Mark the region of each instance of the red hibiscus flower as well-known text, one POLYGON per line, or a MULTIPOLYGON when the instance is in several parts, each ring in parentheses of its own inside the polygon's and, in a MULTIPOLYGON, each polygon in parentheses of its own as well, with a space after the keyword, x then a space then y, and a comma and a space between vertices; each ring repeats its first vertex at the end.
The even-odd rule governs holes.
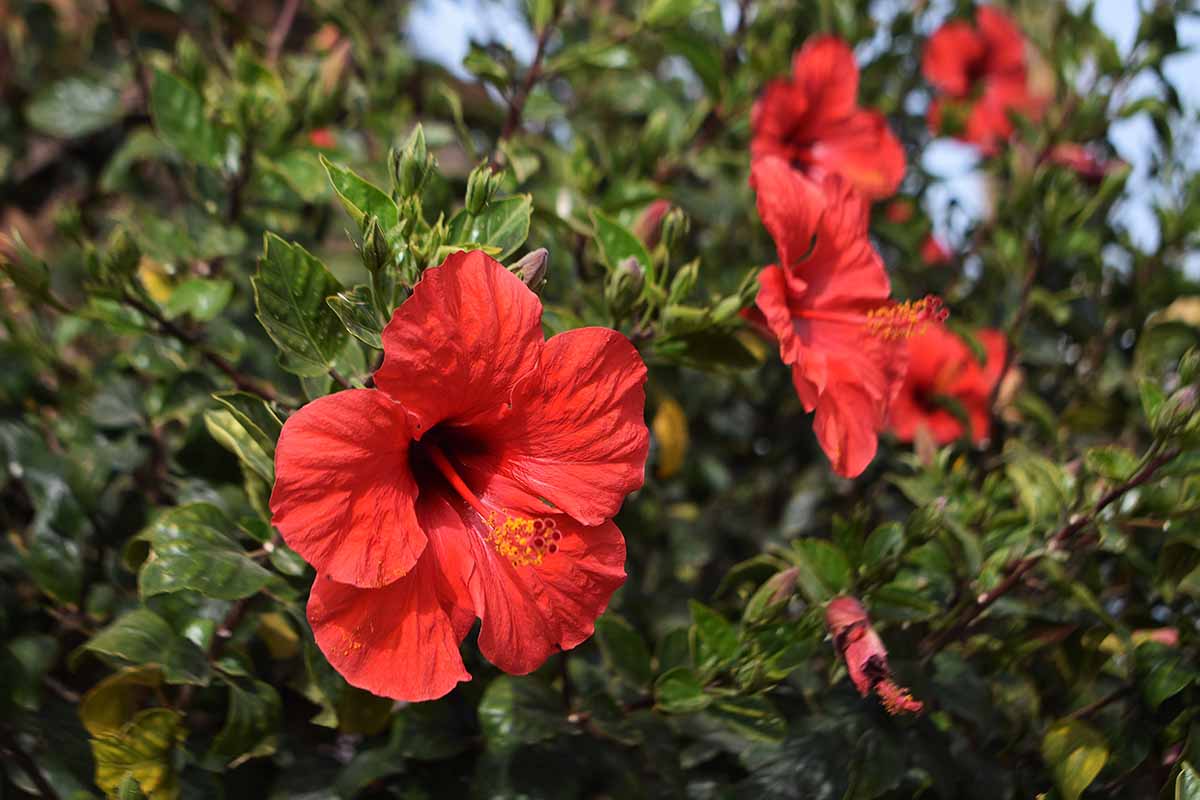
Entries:
POLYGON ((874 692, 883 703, 887 711, 894 715, 904 712, 921 713, 924 704, 914 699, 908 690, 898 685, 892 677, 887 658, 887 652, 880 638, 871 625, 865 610, 857 599, 843 595, 829 602, 826 609, 826 624, 838 653, 845 661, 851 680, 863 698, 874 692))
POLYGON ((939 395, 958 401, 966 411, 970 422, 972 440, 979 444, 990 436, 990 400, 1004 368, 1007 346, 1004 334, 995 330, 982 330, 975 333, 987 353, 986 364, 981 364, 960 337, 940 326, 936 326, 911 347, 908 370, 903 386, 891 406, 890 428, 901 441, 913 441, 919 429, 925 427, 938 444, 947 444, 963 435, 963 424, 952 412, 938 402, 939 395))
POLYGON ((1044 159, 1051 163, 1074 171, 1084 182, 1095 185, 1101 183, 1106 176, 1115 171, 1126 168, 1127 164, 1120 160, 1106 160, 1098 157, 1093 150, 1077 143, 1066 142, 1055 145, 1045 154, 1044 159))
POLYGON ((611 520, 628 494, 642 485, 649 436, 643 419, 645 366, 629 341, 613 330, 583 327, 543 340, 540 300, 515 276, 481 252, 451 254, 441 267, 428 271, 383 332, 384 364, 375 374, 376 390, 347 390, 311 402, 287 420, 276 450, 277 479, 271 499, 273 521, 287 543, 318 569, 307 610, 316 640, 334 667, 351 683, 378 694, 412 701, 438 698, 469 678, 457 648, 477 617, 483 620, 478 639, 482 653, 504 671, 522 675, 538 667, 552 653, 584 642, 624 576, 625 540, 611 520))
POLYGON ((941 133, 946 116, 963 117, 959 137, 989 154, 1014 131, 1008 112, 1016 112, 1035 120, 1040 117, 1046 101, 1030 90, 1024 37, 1009 16, 994 8, 985 6, 978 9, 975 27, 961 20, 948 21, 931 36, 923 53, 922 68, 926 79, 945 96, 934 99, 929 110, 929 124, 934 133, 941 133))
POLYGON ((794 58, 792 80, 777 79, 768 83, 752 114, 753 137, 751 147, 752 157, 778 156, 817 180, 826 174, 841 174, 868 198, 877 199, 894 193, 905 174, 905 156, 902 146, 880 112, 858 107, 857 102, 859 72, 852 50, 844 41, 831 35, 808 40, 794 58))
POLYGON ((762 269, 756 303, 767 327, 778 341, 782 360, 792 368, 793 382, 805 410, 815 411, 814 426, 817 438, 838 473, 851 478, 861 473, 875 456, 878 435, 887 417, 889 406, 903 380, 908 352, 901 339, 920 331, 929 319, 940 318, 943 312, 935 298, 900 304, 890 301, 890 284, 881 260, 867 237, 868 213, 865 201, 839 176, 827 176, 821 185, 809 180, 775 156, 754 161, 751 181, 756 190, 759 214, 776 244, 780 263, 762 269))
POLYGON ((941 240, 930 233, 923 241, 920 250, 920 254, 923 261, 929 266, 941 266, 949 263, 953 257, 951 252, 941 240))

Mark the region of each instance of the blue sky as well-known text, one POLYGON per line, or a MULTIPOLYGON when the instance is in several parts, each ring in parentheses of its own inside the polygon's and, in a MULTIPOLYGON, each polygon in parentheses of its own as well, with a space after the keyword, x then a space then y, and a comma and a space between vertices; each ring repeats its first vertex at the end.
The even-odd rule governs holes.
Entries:
MULTIPOLYGON (((521 0, 418 0, 411 12, 406 27, 419 54, 464 75, 461 65, 471 39, 502 42, 521 60, 530 60, 536 44, 520 13, 521 0)), ((1149 201, 1159 190, 1149 176, 1154 136, 1149 120, 1143 115, 1113 122, 1108 137, 1121 157, 1132 165, 1128 196, 1114 212, 1115 223, 1129 229, 1135 242, 1146 250, 1157 246, 1158 232, 1149 201)), ((933 143, 923 154, 922 164, 941 181, 928 192, 929 210, 940 232, 952 239, 946 211, 953 201, 972 218, 984 213, 985 195, 977 168, 978 158, 972 148, 947 139, 933 143)), ((1165 72, 1182 96, 1190 117, 1200 116, 1200 24, 1200 18, 1180 19, 1177 30, 1181 44, 1195 49, 1168 59, 1165 72)), ((1128 55, 1134 43, 1139 15, 1139 0, 1096 0, 1096 22, 1114 39, 1122 55, 1128 55)), ((1131 87, 1130 100, 1156 91, 1152 80, 1131 87)), ((736 13, 734 0, 722 0, 726 25, 732 27, 736 13)), ((1200 168, 1200 150, 1193 153, 1192 164, 1200 168)), ((1192 272, 1200 272, 1200 258, 1193 258, 1192 272)), ((1073 7, 1082 7, 1086 0, 1070 0, 1073 7)))

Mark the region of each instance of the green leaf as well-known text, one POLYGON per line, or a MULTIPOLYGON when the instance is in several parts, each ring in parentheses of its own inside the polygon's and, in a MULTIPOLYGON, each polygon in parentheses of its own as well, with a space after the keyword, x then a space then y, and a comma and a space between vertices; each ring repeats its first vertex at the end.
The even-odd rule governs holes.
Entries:
POLYGON ((714 672, 726 666, 736 655, 739 643, 737 630, 735 626, 718 613, 698 602, 693 600, 689 602, 693 624, 689 634, 694 663, 701 674, 714 672))
POLYGON ((1131 476, 1137 468, 1139 462, 1137 456, 1128 449, 1120 446, 1111 445, 1090 448, 1085 452, 1084 459, 1087 469, 1095 475, 1117 481, 1123 480, 1131 476))
POLYGON ((641 13, 641 21, 648 26, 657 27, 668 27, 682 23, 691 15, 707 4, 709 0, 651 0, 641 13))
POLYGON ((1077 800, 1083 792, 1097 777, 1107 762, 1110 750, 1107 743, 1101 734, 1080 720, 1063 720, 1054 724, 1044 736, 1042 744, 1042 757, 1053 774, 1056 785, 1065 800, 1077 800))
POLYGON ((306 377, 323 376, 333 365, 346 339, 346 331, 341 322, 326 302, 326 298, 342 290, 339 283, 321 262, 297 244, 289 244, 273 234, 266 234, 264 256, 260 258, 258 272, 252 280, 259 320, 283 353, 282 364, 289 372, 306 377))
POLYGON ((117 122, 123 115, 120 90, 109 82, 81 77, 70 77, 41 88, 29 101, 25 108, 26 117, 33 128, 42 133, 61 138, 77 138, 105 128, 117 122))
POLYGON ((683 335, 677 335, 654 341, 655 354, 682 365, 709 371, 747 370, 757 367, 761 360, 744 345, 736 333, 718 329, 711 329, 683 335))
POLYGON ((661 674, 655 684, 655 702, 658 709, 666 713, 681 714, 700 711, 708 707, 712 701, 712 697, 705 693, 703 686, 691 668, 680 665, 661 674))
POLYGON ((266 453, 273 456, 275 444, 282 430, 282 422, 268 404, 258 396, 239 391, 213 393, 212 397, 226 407, 266 453))
POLYGON ((519 678, 503 675, 493 680, 486 689, 478 707, 480 726, 490 745, 502 750, 515 748, 519 745, 551 740, 566 732, 565 716, 558 696, 549 687, 532 677, 519 678))
POLYGON ((387 193, 347 168, 333 163, 322 155, 319 162, 323 165, 334 190, 345 209, 361 230, 367 219, 372 216, 377 217, 384 232, 389 231, 397 225, 399 214, 396 204, 387 193))
POLYGON ((775 744, 782 742, 787 731, 787 723, 767 697, 760 696, 721 698, 716 699, 706 711, 707 715, 716 719, 745 738, 775 744))
POLYGON ((189 590, 217 599, 232 600, 250 596, 281 580, 247 556, 242 548, 225 533, 234 527, 211 506, 193 504, 173 509, 163 514, 138 537, 149 541, 153 555, 143 566, 139 575, 139 589, 143 597, 189 590))
POLYGON ((532 196, 523 194, 489 203, 478 215, 472 215, 461 209, 449 222, 448 243, 464 248, 475 248, 482 249, 494 258, 502 261, 516 251, 528 238, 532 214, 532 196))
POLYGON ((1197 674, 1177 648, 1156 642, 1146 642, 1136 648, 1136 662, 1139 686, 1148 705, 1155 710, 1166 700, 1184 690, 1195 681, 1197 674))
POLYGON ((1032 452, 1023 446, 1012 446, 1005 451, 1007 457, 1006 474, 1015 486, 1021 503, 1031 522, 1044 522, 1056 519, 1070 507, 1071 499, 1067 486, 1067 479, 1061 467, 1043 456, 1032 452))
POLYGON ((793 559, 798 567, 797 584, 811 603, 823 603, 850 588, 850 567, 847 559, 840 549, 828 541, 816 539, 802 539, 793 543, 793 559))
POLYGON ((863 547, 862 560, 864 566, 872 567, 877 566, 886 561, 899 556, 903 549, 905 539, 903 525, 894 522, 882 524, 869 535, 863 547))
POLYGON ((630 257, 635 258, 646 276, 652 276, 654 267, 653 260, 641 240, 627 228, 597 209, 592 209, 591 216, 595 230, 595 239, 600 248, 602 257, 609 270, 616 270, 623 261, 630 257))
POLYGON ((184 81, 167 72, 156 71, 151 91, 150 106, 151 115, 158 133, 188 160, 200 165, 215 168, 220 167, 229 149, 229 134, 212 123, 206 115, 204 101, 198 92, 184 81))
POLYGON ((383 326, 380 321, 372 300, 370 287, 366 285, 358 285, 347 291, 343 291, 326 299, 327 303, 341 321, 346 330, 354 337, 376 350, 382 349, 381 333, 383 326))
POLYGON ((206 655, 197 645, 174 632, 166 621, 148 609, 140 608, 126 613, 81 646, 73 658, 78 658, 82 652, 92 652, 115 666, 156 664, 162 667, 165 678, 170 683, 178 683, 206 685, 209 679, 209 665, 206 655))
POLYGON ((643 639, 627 621, 610 610, 597 620, 595 630, 596 638, 608 667, 615 672, 632 687, 638 688, 648 686, 653 678, 653 672, 650 653, 643 639))
POLYGON ((1180 772, 1177 778, 1175 786, 1175 800, 1200 800, 1200 775, 1190 764, 1185 762, 1181 766, 1180 772))
POLYGON ((277 746, 277 735, 281 718, 281 703, 279 695, 273 687, 266 683, 256 680, 248 682, 245 688, 237 682, 229 680, 229 704, 224 725, 215 738, 208 753, 208 757, 221 767, 233 768, 250 759, 274 754, 277 746))
POLYGON ((204 419, 207 430, 221 445, 235 454, 243 464, 269 483, 274 482, 274 466, 270 453, 264 450, 261 444, 233 413, 224 409, 205 411, 204 419))
POLYGON ((174 288, 169 299, 164 307, 164 311, 167 317, 173 319, 187 314, 197 321, 206 322, 215 319, 225 308, 233 295, 234 287, 231 281, 220 279, 203 279, 193 278, 185 281, 174 288))
POLYGON ((180 793, 178 778, 171 764, 172 751, 188 736, 179 712, 163 708, 153 708, 140 712, 118 732, 104 732, 90 741, 95 764, 95 783, 111 797, 126 796, 133 782, 149 800, 176 800, 180 793))
POLYGON ((1158 383, 1148 378, 1143 378, 1138 380, 1139 393, 1143 412, 1152 430, 1157 426, 1157 418, 1165 403, 1166 397, 1158 383))

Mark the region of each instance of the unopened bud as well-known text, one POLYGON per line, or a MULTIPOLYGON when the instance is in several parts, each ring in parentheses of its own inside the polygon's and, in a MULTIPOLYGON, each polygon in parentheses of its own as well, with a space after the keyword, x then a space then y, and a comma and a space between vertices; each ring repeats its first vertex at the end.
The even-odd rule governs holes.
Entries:
POLYGON ((610 274, 605 286, 605 300, 614 316, 621 317, 628 313, 633 307, 641 291, 643 283, 643 269, 635 257, 630 256, 620 262, 617 269, 610 274))
POLYGON ((749 301, 737 294, 721 299, 713 309, 711 316, 714 323, 721 324, 729 321, 738 316, 742 309, 750 305, 749 301))
POLYGON ((502 173, 494 172, 489 164, 485 162, 474 169, 469 175, 466 193, 465 203, 467 212, 472 215, 476 215, 483 211, 494 195, 502 179, 502 173))
POLYGON ((1192 347, 1182 355, 1179 363, 1178 370, 1181 382, 1185 384, 1195 384, 1200 382, 1200 348, 1192 347))
POLYGON ((405 144, 399 151, 392 149, 389 153, 389 165, 397 193, 403 198, 411 197, 419 193, 425 182, 433 165, 433 159, 428 153, 422 126, 417 124, 405 144))
POLYGON ((652 249, 659 243, 661 236, 663 219, 672 208, 671 202, 661 199, 653 202, 645 209, 634 224, 633 233, 645 244, 648 249, 652 249))
POLYGON ((361 252, 363 263, 367 270, 372 273, 377 273, 387 268, 393 261, 393 250, 381 227, 377 217, 371 216, 367 222, 364 231, 361 252))
POLYGON ((700 263, 698 259, 692 261, 680 268, 673 279, 669 289, 668 298, 668 304, 676 304, 682 302, 692 290, 697 282, 700 263))
POLYGON ((663 243, 669 251, 675 250, 686 237, 690 229, 690 219, 682 210, 676 207, 671 209, 664 218, 662 225, 662 235, 663 243))
POLYGON ((547 248, 538 248, 524 256, 509 267, 510 271, 517 275, 528 288, 537 292, 545 281, 549 264, 549 254, 547 248))
POLYGON ((1153 422, 1156 432, 1165 433, 1181 432, 1186 428, 1190 428, 1193 417, 1197 409, 1197 402, 1200 397, 1200 393, 1194 385, 1187 385, 1171 394, 1164 403, 1153 422))

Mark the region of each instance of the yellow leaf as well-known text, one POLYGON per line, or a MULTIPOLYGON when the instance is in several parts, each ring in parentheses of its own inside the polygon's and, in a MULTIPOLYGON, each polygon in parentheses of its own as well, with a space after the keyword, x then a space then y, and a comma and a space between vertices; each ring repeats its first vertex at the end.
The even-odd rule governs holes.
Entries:
POLYGON ((652 423, 652 429, 658 444, 658 461, 657 474, 659 478, 666 479, 677 473, 684 463, 689 441, 686 415, 680 404, 671 398, 666 398, 659 405, 652 423))
POLYGON ((140 712, 118 730, 105 731, 93 738, 90 742, 95 763, 95 782, 111 798, 118 798, 121 785, 127 776, 131 776, 149 800, 176 800, 180 793, 178 778, 171 766, 171 756, 175 746, 186 738, 186 729, 180 724, 181 718, 177 712, 164 708, 153 708, 140 712))
POLYGON ((284 660, 294 657, 299 649, 299 637, 283 615, 276 612, 271 612, 262 615, 259 619, 258 633, 265 643, 272 658, 279 660, 284 660))
POLYGON ((173 292, 174 288, 166 269, 162 264, 144 255, 138 265, 138 278, 151 298, 160 304, 166 303, 173 292))
POLYGON ((1193 295, 1178 298, 1162 311, 1154 315, 1155 321, 1159 323, 1173 321, 1181 322, 1194 327, 1200 327, 1200 296, 1193 295))
POLYGON ((161 670, 155 664, 128 667, 106 678, 87 692, 82 700, 79 713, 85 728, 94 736, 117 731, 132 718, 141 701, 150 690, 160 685, 162 680, 161 670))

